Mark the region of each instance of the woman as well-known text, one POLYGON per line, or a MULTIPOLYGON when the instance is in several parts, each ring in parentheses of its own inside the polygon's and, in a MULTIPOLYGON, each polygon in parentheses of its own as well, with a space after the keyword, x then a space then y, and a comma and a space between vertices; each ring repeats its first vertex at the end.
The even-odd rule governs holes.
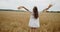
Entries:
MULTIPOLYGON (((33 8, 33 12, 32 10, 29 22, 29 25, 28 25, 30 28, 30 32, 37 32, 39 27, 40 27, 39 16, 38 10, 36 6, 33 8)), ((30 12, 28 9, 23 6, 19 6, 21 7, 18 7, 18 9, 23 8, 28 11, 30 12)), ((47 7, 50 8, 52 6, 50 5, 47 7)), ((47 10, 49 10, 47 8, 42 11, 47 10)))
POLYGON ((31 12, 26 8, 24 6, 21 6, 17 8, 19 9, 23 8, 31 13, 30 20, 29 21, 29 25, 28 25, 30 28, 30 32, 37 32, 37 28, 41 27, 40 26, 39 23, 40 25, 39 21, 39 17, 38 10, 36 6, 33 8, 33 12, 31 12))
POLYGON ((39 16, 37 7, 36 6, 33 8, 33 12, 31 14, 29 23, 30 31, 31 32, 37 32, 37 30, 40 26, 39 20, 39 16))

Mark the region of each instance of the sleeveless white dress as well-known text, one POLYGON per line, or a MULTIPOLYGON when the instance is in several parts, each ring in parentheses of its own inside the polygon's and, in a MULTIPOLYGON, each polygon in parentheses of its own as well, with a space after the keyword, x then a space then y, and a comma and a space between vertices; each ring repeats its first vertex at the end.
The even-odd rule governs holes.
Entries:
POLYGON ((29 23, 29 27, 38 28, 40 27, 39 17, 36 19, 34 18, 33 13, 31 13, 29 23))

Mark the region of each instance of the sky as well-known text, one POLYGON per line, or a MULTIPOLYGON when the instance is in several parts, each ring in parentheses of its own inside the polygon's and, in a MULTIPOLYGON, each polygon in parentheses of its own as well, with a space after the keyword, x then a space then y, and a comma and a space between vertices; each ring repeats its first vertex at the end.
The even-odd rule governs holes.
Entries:
POLYGON ((50 4, 54 5, 48 10, 51 11, 60 11, 60 3, 59 5, 60 1, 60 0, 0 0, 0 9, 12 9, 17 10, 17 7, 20 6, 24 6, 30 10, 31 12, 34 6, 36 6, 38 7, 38 11, 42 11, 43 9, 47 8, 49 4, 50 4))

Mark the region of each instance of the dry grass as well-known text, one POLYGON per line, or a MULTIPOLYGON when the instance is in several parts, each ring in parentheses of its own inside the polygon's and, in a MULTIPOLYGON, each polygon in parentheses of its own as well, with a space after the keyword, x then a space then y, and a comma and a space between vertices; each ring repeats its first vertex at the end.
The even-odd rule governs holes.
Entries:
MULTIPOLYGON (((19 12, 7 11, 0 11, 0 32, 29 32, 30 27, 29 29, 28 24, 30 16, 30 13, 28 12, 19 12)), ((60 32, 60 13, 40 13, 39 17, 40 15, 40 22, 41 26, 38 30, 38 32, 60 32)))

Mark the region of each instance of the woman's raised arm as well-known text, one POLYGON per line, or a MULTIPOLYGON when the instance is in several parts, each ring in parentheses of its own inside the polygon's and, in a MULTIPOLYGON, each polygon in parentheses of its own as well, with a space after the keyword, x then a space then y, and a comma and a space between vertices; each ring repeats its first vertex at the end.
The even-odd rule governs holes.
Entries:
POLYGON ((45 12, 54 5, 50 4, 49 5, 49 6, 42 11, 46 11, 45 12))
POLYGON ((30 12, 28 9, 23 6, 19 6, 18 9, 19 9, 23 8, 29 12, 30 12))

